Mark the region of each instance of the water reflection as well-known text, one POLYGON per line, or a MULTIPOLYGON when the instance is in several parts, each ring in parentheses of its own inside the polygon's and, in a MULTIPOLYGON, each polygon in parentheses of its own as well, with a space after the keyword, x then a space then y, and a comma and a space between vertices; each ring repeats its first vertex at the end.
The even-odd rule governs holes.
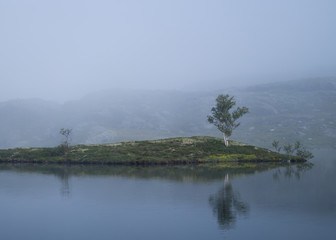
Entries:
MULTIPOLYGON (((268 170, 274 170, 273 179, 278 180, 281 176, 290 177, 296 176, 299 180, 302 173, 311 169, 313 164, 309 163, 299 164, 298 165, 274 163, 260 163, 254 166, 241 164, 233 164, 229 167, 223 167, 220 165, 193 165, 171 166, 140 166, 136 167, 126 166, 83 165, 68 165, 46 164, 8 164, 4 163, 0 165, 0 171, 11 171, 29 173, 36 173, 49 175, 53 175, 60 179, 61 183, 61 187, 60 192, 63 197, 68 197, 71 193, 71 187, 69 179, 74 176, 76 177, 87 176, 114 176, 131 178, 148 179, 152 178, 185 182, 209 182, 227 178, 229 175, 231 179, 268 170)), ((228 197, 233 194, 231 185, 228 180, 218 194, 228 197)), ((235 201, 235 206, 240 203, 235 201)))
POLYGON ((249 211, 249 205, 241 200, 238 192, 234 192, 232 185, 229 180, 229 175, 227 174, 224 180, 224 185, 219 189, 217 193, 210 196, 209 198, 209 202, 212 208, 213 212, 217 217, 218 223, 222 229, 231 229, 234 225, 237 219, 237 216, 242 215, 247 215, 249 211))
MULTIPOLYGON (((139 223, 143 213, 156 221, 151 224, 166 220, 159 217, 166 216, 168 225, 180 218, 183 223, 191 222, 195 219, 202 220, 210 218, 207 222, 212 230, 214 225, 224 230, 230 230, 230 234, 234 232, 233 227, 237 226, 242 217, 249 216, 250 209, 254 210, 253 218, 256 211, 253 199, 263 198, 270 202, 278 201, 293 206, 289 195, 297 192, 297 188, 293 187, 291 194, 287 194, 290 187, 287 183, 283 185, 283 191, 273 199, 267 200, 268 194, 282 189, 278 187, 275 191, 274 185, 270 184, 265 188, 260 188, 261 184, 273 181, 268 180, 292 177, 300 179, 303 173, 312 169, 313 165, 309 163, 296 165, 278 164, 257 164, 252 168, 252 164, 227 166, 228 165, 207 165, 148 167, 113 166, 55 165, 9 164, 0 164, 0 171, 10 172, 9 177, 14 175, 13 173, 29 173, 23 175, 24 179, 33 178, 23 189, 33 188, 21 195, 22 201, 21 207, 25 210, 26 202, 30 201, 30 191, 33 195, 41 188, 40 198, 34 198, 37 206, 45 206, 42 211, 59 217, 60 222, 54 225, 63 223, 64 214, 70 216, 71 221, 65 224, 70 225, 87 218, 83 217, 77 217, 79 213, 84 213, 92 219, 98 219, 99 225, 106 222, 123 223, 119 226, 129 226, 129 216, 136 215, 135 222, 139 223), (251 187, 250 182, 245 181, 245 186, 240 183, 240 177, 255 174, 252 178, 258 177, 256 173, 262 173, 259 181, 254 182, 256 188, 251 187), (59 206, 54 209, 63 209, 62 215, 52 210, 54 205, 59 206), (58 201, 59 195, 67 198, 66 201, 58 201), (46 175, 46 184, 40 184, 44 176, 40 175, 46 175), (105 212, 107 217, 103 221, 99 221, 105 212), (53 191, 57 197, 50 198, 53 191), (151 181, 143 181, 143 179, 151 179, 151 181), (51 187, 57 188, 50 191, 51 187), (35 190, 32 186, 38 186, 35 190), (162 209, 168 210, 162 213, 162 209)), ((5 203, 13 202, 13 210, 17 205, 18 200, 20 204, 20 198, 15 198, 5 203)), ((18 195, 22 192, 22 186, 18 185, 18 195)), ((43 224, 46 216, 42 217, 39 221, 43 224)), ((110 226, 106 226, 106 232, 110 231, 110 226)), ((333 202, 324 206, 334 206, 333 202)), ((4 177, 2 182, 8 182, 4 177)), ((250 217, 245 219, 250 222, 250 217)), ((182 224, 176 224, 179 228, 182 224)))
MULTIPOLYGON (((217 218, 218 223, 220 227, 225 230, 228 230, 234 227, 238 217, 241 216, 247 216, 250 210, 250 207, 248 203, 242 200, 238 191, 234 191, 232 184, 230 181, 229 174, 226 174, 224 180, 223 186, 219 189, 217 193, 210 195, 209 199, 209 203, 212 209, 214 214, 217 218)), ((293 165, 294 164, 282 165, 279 167, 273 169, 273 179, 277 181, 282 178, 294 178, 294 177, 298 180, 300 180, 303 174, 313 168, 313 164, 308 162, 308 163, 293 165)))
POLYGON ((8 164, 4 163, 0 165, 0 171, 10 171, 28 173, 36 173, 40 174, 53 175, 61 179, 66 188, 67 185, 67 179, 72 176, 76 177, 91 176, 113 176, 133 178, 146 179, 152 178, 186 182, 209 182, 217 180, 224 179, 226 174, 229 174, 231 178, 268 170, 279 167, 279 164, 259 164, 256 166, 245 166, 234 164, 230 167, 223 167, 219 165, 191 165, 169 166, 115 166, 93 165, 68 165, 46 164, 8 164))
POLYGON ((64 171, 63 174, 59 175, 58 175, 61 180, 61 190, 60 190, 62 197, 68 198, 70 195, 70 185, 69 180, 70 176, 68 172, 66 171, 64 171))
POLYGON ((276 181, 278 181, 282 175, 283 176, 286 178, 291 178, 295 177, 298 180, 300 180, 302 175, 303 174, 313 168, 313 164, 309 162, 305 163, 297 165, 290 165, 292 164, 287 165, 283 168, 278 168, 274 170, 273 175, 273 179, 276 181))

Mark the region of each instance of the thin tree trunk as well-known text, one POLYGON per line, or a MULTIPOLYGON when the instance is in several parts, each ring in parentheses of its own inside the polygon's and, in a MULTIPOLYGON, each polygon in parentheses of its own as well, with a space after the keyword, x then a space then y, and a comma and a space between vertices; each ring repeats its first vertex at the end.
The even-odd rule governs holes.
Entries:
POLYGON ((227 148, 229 144, 228 141, 228 137, 223 133, 224 144, 227 148))

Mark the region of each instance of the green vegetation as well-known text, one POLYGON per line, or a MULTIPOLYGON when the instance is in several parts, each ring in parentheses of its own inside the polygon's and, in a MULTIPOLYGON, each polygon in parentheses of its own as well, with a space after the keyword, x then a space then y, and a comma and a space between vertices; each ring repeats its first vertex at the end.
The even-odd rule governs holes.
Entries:
POLYGON ((69 146, 69 150, 65 153, 63 147, 59 146, 55 148, 19 148, 4 150, 0 150, 0 161, 7 162, 55 163, 96 164, 114 164, 137 165, 156 165, 179 164, 208 163, 221 163, 264 162, 281 162, 289 160, 293 162, 304 162, 305 158, 296 156, 290 156, 273 152, 269 150, 237 142, 230 141, 230 147, 223 147, 223 140, 218 138, 210 137, 192 137, 188 138, 173 138, 149 141, 137 141, 98 145, 83 145, 69 146))
MULTIPOLYGON (((290 156, 294 154, 295 152, 296 156, 301 157, 305 159, 310 159, 314 157, 312 153, 305 148, 301 143, 300 141, 295 141, 297 142, 293 145, 289 143, 283 146, 283 149, 288 156, 290 156)), ((278 140, 274 140, 272 144, 272 145, 279 154, 282 148, 279 144, 279 142, 278 140)))
POLYGON ((65 141, 59 146, 62 146, 65 151, 67 152, 69 150, 69 146, 70 136, 72 132, 72 129, 66 129, 62 128, 59 133, 65 137, 65 141))
POLYGON ((235 106, 236 102, 232 96, 231 98, 228 94, 224 95, 220 94, 216 99, 216 107, 211 108, 212 115, 208 117, 208 122, 216 126, 219 131, 222 132, 225 146, 228 147, 228 143, 229 138, 232 134, 232 131, 240 125, 240 123, 235 123, 238 119, 249 111, 247 107, 238 108, 230 113, 231 108, 235 106))
POLYGON ((276 152, 280 153, 280 152, 282 148, 283 147, 279 146, 279 141, 278 140, 274 140, 272 143, 272 146, 275 148, 276 152))

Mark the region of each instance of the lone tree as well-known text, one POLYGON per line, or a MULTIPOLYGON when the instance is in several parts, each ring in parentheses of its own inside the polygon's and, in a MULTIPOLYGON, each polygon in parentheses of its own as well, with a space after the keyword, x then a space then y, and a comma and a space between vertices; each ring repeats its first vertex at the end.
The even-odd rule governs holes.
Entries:
POLYGON ((236 105, 236 101, 235 101, 233 96, 231 97, 228 95, 224 95, 220 94, 216 99, 216 106, 211 109, 212 115, 208 117, 208 122, 214 125, 223 133, 224 143, 227 148, 229 138, 231 135, 233 130, 241 124, 237 121, 240 117, 249 112, 249 109, 246 107, 239 107, 235 110, 230 112, 231 109, 236 105))
POLYGON ((69 146, 69 140, 72 130, 73 129, 66 129, 62 128, 59 133, 65 137, 65 139, 64 143, 63 143, 66 148, 67 150, 69 146))

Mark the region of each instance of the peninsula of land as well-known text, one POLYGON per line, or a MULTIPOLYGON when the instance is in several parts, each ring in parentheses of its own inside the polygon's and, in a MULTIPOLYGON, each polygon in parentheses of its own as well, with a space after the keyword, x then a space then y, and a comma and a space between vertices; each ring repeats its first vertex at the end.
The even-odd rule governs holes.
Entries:
POLYGON ((233 162, 285 162, 289 161, 294 162, 305 162, 305 158, 277 153, 264 148, 260 148, 242 143, 233 141, 229 141, 229 146, 225 147, 222 139, 218 138, 198 136, 199 137, 184 137, 163 139, 159 140, 138 141, 93 145, 83 145, 69 146, 66 150, 62 145, 52 148, 17 148, 0 150, 0 162, 15 163, 52 163, 75 164, 93 164, 138 165, 161 165, 184 164, 218 163, 233 162))

